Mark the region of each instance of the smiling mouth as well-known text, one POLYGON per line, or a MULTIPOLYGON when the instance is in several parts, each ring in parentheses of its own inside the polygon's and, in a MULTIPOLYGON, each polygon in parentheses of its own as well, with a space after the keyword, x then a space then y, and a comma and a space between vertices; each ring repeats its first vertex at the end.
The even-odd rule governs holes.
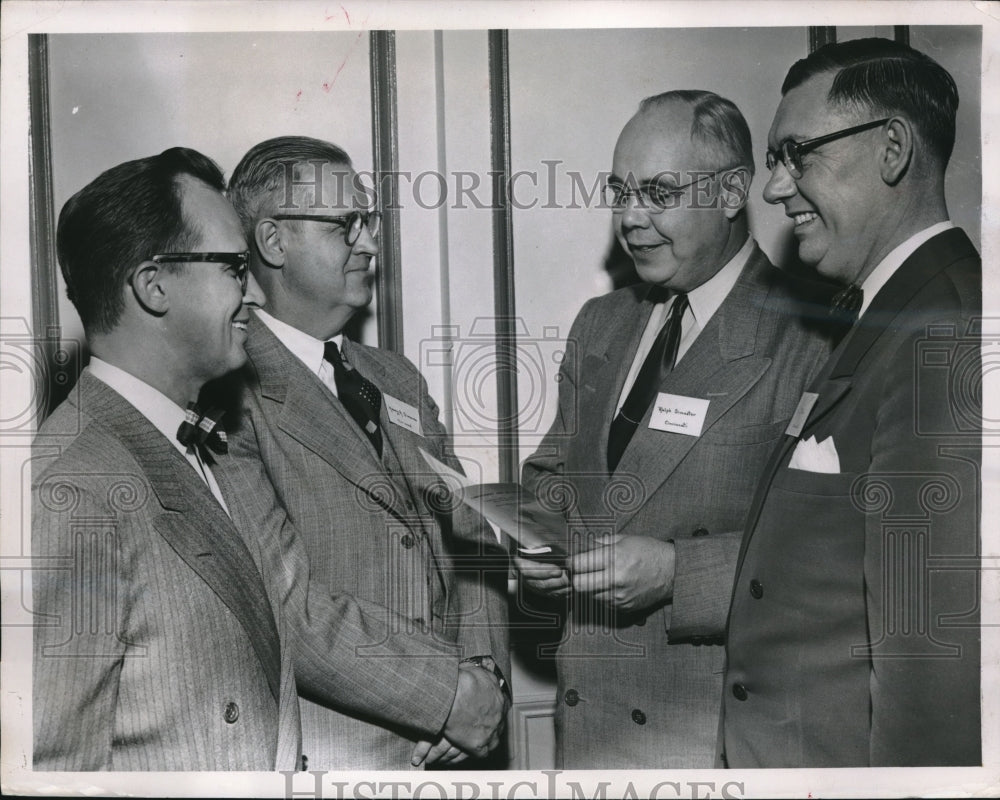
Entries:
POLYGON ((652 252, 665 244, 662 242, 650 244, 630 243, 628 244, 629 250, 633 255, 644 255, 652 252))
POLYGON ((245 331, 247 330, 248 322, 247 320, 234 320, 231 325, 239 330, 245 331))
POLYGON ((795 229, 818 218, 818 214, 811 212, 801 212, 790 216, 792 217, 795 229))

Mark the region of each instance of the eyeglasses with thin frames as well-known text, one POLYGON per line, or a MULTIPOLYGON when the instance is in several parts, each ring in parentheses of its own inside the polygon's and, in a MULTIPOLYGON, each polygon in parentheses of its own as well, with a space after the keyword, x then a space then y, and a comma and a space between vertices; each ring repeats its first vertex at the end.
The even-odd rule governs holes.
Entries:
POLYGON ((768 170, 773 172, 779 161, 784 164, 786 168, 794 179, 800 179, 803 173, 802 156, 820 146, 836 140, 878 127, 889 121, 891 117, 862 124, 800 142, 788 138, 780 143, 777 150, 767 149, 765 159, 768 170))
POLYGON ((213 252, 191 253, 164 253, 151 256, 150 260, 158 264, 175 263, 222 263, 234 270, 235 274, 241 285, 241 291, 245 294, 248 283, 249 250, 240 253, 213 252))
POLYGON ((728 167, 703 174, 691 182, 677 186, 665 184, 655 180, 645 182, 633 188, 625 183, 617 180, 609 180, 604 187, 604 199, 614 213, 624 213, 629 197, 636 196, 640 204, 651 213, 658 214, 665 210, 677 207, 684 190, 700 182, 714 177, 733 168, 728 167))
POLYGON ((348 247, 353 247, 359 239, 363 228, 367 228, 369 234, 373 239, 377 237, 380 229, 381 213, 376 211, 368 212, 354 211, 346 215, 335 216, 300 214, 275 214, 272 218, 276 220, 312 221, 334 224, 343 227, 345 240, 348 247))

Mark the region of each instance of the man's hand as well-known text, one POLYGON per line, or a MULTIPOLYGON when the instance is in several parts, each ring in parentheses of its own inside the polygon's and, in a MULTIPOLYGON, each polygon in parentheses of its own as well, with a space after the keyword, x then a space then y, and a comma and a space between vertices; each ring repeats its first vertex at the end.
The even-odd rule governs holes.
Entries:
POLYGON ((567 566, 572 577, 573 589, 619 611, 635 612, 657 606, 673 595, 675 556, 674 544, 647 537, 614 535, 598 539, 599 547, 575 555, 568 559, 567 566))
POLYGON ((514 564, 522 579, 531 590, 540 594, 556 597, 564 596, 569 593, 571 586, 569 576, 565 568, 552 564, 516 556, 514 556, 514 564))
POLYGON ((434 760, 458 760, 458 754, 452 754, 452 748, 458 748, 466 754, 482 758, 498 746, 504 728, 508 706, 505 696, 496 677, 488 670, 474 664, 459 664, 458 684, 454 701, 440 740, 430 747, 427 742, 419 742, 414 750, 411 762, 415 767, 426 760, 429 764, 434 760))
POLYGON ((439 763, 444 764, 461 762, 467 758, 467 754, 446 739, 443 735, 433 744, 429 741, 421 741, 417 743, 411 756, 411 765, 415 767, 425 764, 439 763))

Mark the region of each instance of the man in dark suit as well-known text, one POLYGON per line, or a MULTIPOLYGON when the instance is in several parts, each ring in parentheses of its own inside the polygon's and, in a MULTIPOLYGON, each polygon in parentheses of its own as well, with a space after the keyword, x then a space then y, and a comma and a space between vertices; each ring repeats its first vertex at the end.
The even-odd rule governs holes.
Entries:
POLYGON ((195 433, 197 418, 184 411, 205 382, 243 364, 248 306, 264 300, 255 283, 248 286, 246 242, 235 213, 223 195, 223 177, 216 164, 193 150, 175 148, 109 169, 68 201, 60 216, 56 241, 68 293, 82 319, 93 358, 70 396, 39 428, 32 485, 35 630, 33 667, 34 763, 35 770, 264 770, 297 768, 300 738, 299 711, 279 600, 285 589, 248 526, 240 527, 239 498, 213 470, 213 457, 194 439, 178 440, 178 432, 195 433))
POLYGON ((523 467, 523 482, 546 502, 562 495, 571 530, 585 532, 565 570, 518 558, 517 566, 532 590, 566 599, 566 619, 557 655, 558 689, 556 720, 558 764, 565 768, 705 768, 714 764, 723 661, 722 634, 743 521, 759 474, 789 420, 803 387, 830 347, 820 328, 805 320, 800 284, 774 268, 750 236, 745 203, 754 169, 750 134, 742 114, 731 102, 708 91, 673 91, 645 100, 618 138, 607 196, 618 241, 634 261, 643 283, 588 301, 568 334, 576 357, 562 364, 557 417, 544 440, 523 467))
POLYGON ((809 388, 757 491, 746 528, 729 615, 724 700, 724 756, 730 767, 814 767, 971 765, 981 764, 978 554, 980 483, 980 259, 967 236, 949 222, 944 193, 945 171, 954 141, 958 94, 951 76, 932 59, 904 45, 880 38, 829 45, 791 66, 768 138, 766 201, 785 204, 804 261, 847 288, 838 298, 838 310, 861 314, 809 388))
POLYGON ((373 695, 363 704, 348 693, 331 701, 316 697, 307 681, 301 682, 304 751, 310 767, 322 769, 403 769, 421 763, 460 761, 468 753, 483 755, 497 745, 506 707, 501 688, 509 671, 506 624, 506 566, 491 573, 483 568, 483 553, 493 535, 482 519, 463 508, 450 510, 434 502, 435 486, 421 449, 457 468, 435 405, 414 365, 400 354, 361 345, 342 334, 346 323, 372 300, 370 262, 377 253, 378 213, 369 210, 347 153, 326 141, 288 136, 259 143, 245 155, 231 177, 229 191, 251 243, 251 268, 269 297, 266 313, 260 310, 249 320, 248 366, 226 390, 240 400, 239 424, 230 430, 234 450, 245 460, 262 464, 283 505, 305 539, 315 583, 381 608, 385 620, 392 620, 391 641, 413 658, 383 658, 375 647, 357 649, 353 669, 366 676, 373 695), (453 739, 446 724, 453 703, 468 709, 483 736, 453 739), (450 647, 451 658, 426 658, 450 647))

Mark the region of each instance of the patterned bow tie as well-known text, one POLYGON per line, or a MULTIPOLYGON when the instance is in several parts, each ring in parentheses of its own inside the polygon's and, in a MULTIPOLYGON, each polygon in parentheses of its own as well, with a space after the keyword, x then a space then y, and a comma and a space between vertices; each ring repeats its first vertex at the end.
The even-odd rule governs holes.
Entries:
POLYGON ((855 284, 851 284, 833 296, 828 315, 842 320, 848 324, 852 324, 856 321, 863 302, 863 290, 855 284))
POLYGON ((225 431, 221 425, 221 419, 224 414, 224 409, 218 408, 213 408, 203 414, 197 403, 193 402, 188 404, 184 420, 177 431, 177 440, 186 447, 194 446, 203 456, 206 450, 216 454, 224 454, 228 452, 228 445, 225 431))

